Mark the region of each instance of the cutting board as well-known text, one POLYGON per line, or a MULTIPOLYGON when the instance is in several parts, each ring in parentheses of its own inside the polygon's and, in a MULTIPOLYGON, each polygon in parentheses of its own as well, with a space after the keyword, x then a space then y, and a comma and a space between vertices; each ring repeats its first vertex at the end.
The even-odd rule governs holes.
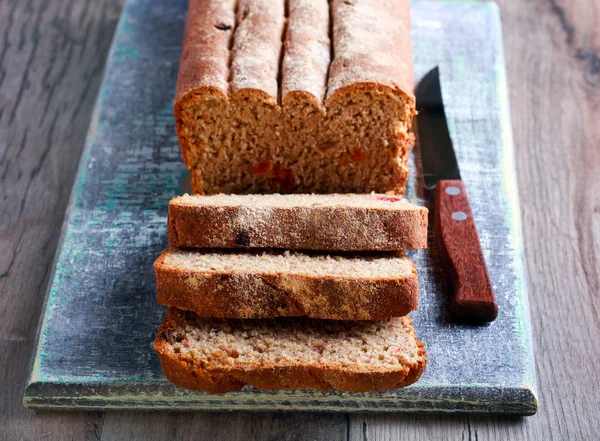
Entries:
MULTIPOLYGON (((420 310, 412 314, 418 335, 426 344, 429 364, 421 380, 409 388, 375 393, 352 393, 304 391, 259 391, 249 386, 238 392, 212 396, 175 387, 164 379, 151 344, 166 309, 156 303, 152 262, 167 245, 166 222, 168 200, 185 190, 187 179, 176 136, 172 108, 187 0, 129 0, 125 5, 113 43, 62 232, 38 332, 38 338, 24 400, 25 405, 36 408, 269 410, 487 412, 531 415, 537 408, 535 377, 523 251, 499 13, 495 3, 444 1, 415 1, 412 5, 412 33, 416 81, 433 66, 440 65, 443 93, 451 132, 500 309, 498 320, 486 326, 461 326, 446 321, 449 286, 435 247, 410 253, 419 270, 420 310)), ((407 195, 413 202, 430 205, 420 187, 416 155, 411 158, 411 177, 407 195)))

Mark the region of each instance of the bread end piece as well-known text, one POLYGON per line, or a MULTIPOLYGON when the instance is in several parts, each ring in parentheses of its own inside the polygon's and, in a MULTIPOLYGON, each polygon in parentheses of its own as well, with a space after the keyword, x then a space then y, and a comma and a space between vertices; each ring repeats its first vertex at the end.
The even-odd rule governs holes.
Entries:
MULTIPOLYGON (((248 384, 263 390, 278 390, 311 389, 327 392, 332 389, 349 392, 370 392, 405 387, 417 381, 421 376, 426 366, 427 359, 423 343, 417 339, 411 320, 407 317, 393 320, 401 321, 415 352, 410 360, 405 359, 403 363, 392 369, 370 369, 357 365, 337 365, 325 363, 304 363, 296 361, 273 363, 263 360, 237 365, 236 361, 241 354, 219 352, 220 359, 212 362, 202 359, 203 355, 196 359, 189 359, 176 352, 172 339, 173 331, 183 324, 191 324, 184 319, 194 314, 171 308, 156 337, 154 346, 161 363, 161 367, 166 378, 176 385, 185 388, 204 391, 210 394, 217 394, 235 391, 248 384)), ((290 319, 297 322, 291 325, 301 329, 308 325, 303 319, 290 319)), ((203 320, 214 325, 216 319, 202 319, 192 318, 191 322, 199 323, 203 320)), ((223 320, 221 322, 236 327, 235 322, 223 320)), ((280 338, 276 330, 273 330, 272 339, 280 338)), ((180 339, 185 339, 187 335, 179 335, 180 339)), ((262 321, 255 321, 259 327, 262 321)))

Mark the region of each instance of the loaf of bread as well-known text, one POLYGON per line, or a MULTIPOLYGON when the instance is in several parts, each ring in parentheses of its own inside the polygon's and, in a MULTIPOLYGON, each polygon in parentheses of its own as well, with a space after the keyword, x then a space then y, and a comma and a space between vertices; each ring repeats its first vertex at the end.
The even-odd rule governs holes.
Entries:
POLYGON ((329 321, 301 318, 262 319, 258 320, 218 319, 201 319, 192 313, 170 308, 154 342, 164 375, 176 385, 215 394, 239 390, 247 384, 266 390, 285 389, 315 389, 325 392, 331 389, 353 392, 366 392, 404 387, 418 380, 427 364, 424 346, 417 338, 410 318, 406 317, 380 321, 356 322, 329 321))
POLYGON ((428 210, 399 197, 376 194, 342 194, 320 195, 311 194, 234 195, 219 194, 208 196, 183 196, 172 199, 169 205, 168 234, 171 247, 216 248, 277 248, 293 250, 358 251, 378 250, 385 251, 427 248, 428 210))
POLYGON ((228 193, 367 193, 372 191, 403 193, 408 173, 407 153, 415 141, 409 129, 415 110, 409 28, 409 0, 198 0, 190 0, 174 108, 176 127, 185 163, 191 174, 193 192, 203 194, 228 193))
POLYGON ((411 260, 402 253, 382 253, 369 256, 333 255, 284 251, 262 251, 258 252, 225 250, 211 251, 167 250, 154 263, 157 288, 157 300, 162 304, 192 311, 203 317, 236 318, 265 318, 283 316, 305 316, 324 319, 355 320, 368 320, 402 316, 418 308, 418 280, 416 268, 411 260))

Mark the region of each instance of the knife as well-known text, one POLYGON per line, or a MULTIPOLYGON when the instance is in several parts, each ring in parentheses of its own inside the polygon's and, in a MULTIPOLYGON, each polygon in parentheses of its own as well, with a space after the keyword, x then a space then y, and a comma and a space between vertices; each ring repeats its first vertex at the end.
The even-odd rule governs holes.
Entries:
POLYGON ((451 317, 457 320, 472 322, 491 322, 497 317, 498 308, 464 184, 461 178, 445 115, 438 66, 423 77, 417 88, 416 95, 418 113, 417 120, 423 175, 425 187, 430 190, 435 189, 434 218, 436 240, 454 289, 450 310, 451 317))

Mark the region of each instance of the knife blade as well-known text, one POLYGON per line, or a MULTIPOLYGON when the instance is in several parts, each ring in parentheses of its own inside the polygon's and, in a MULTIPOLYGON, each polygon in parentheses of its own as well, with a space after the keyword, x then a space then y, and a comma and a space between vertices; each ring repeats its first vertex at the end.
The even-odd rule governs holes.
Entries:
POLYGON ((447 123, 443 102, 439 71, 437 66, 426 74, 417 87, 416 95, 418 115, 417 122, 424 183, 428 189, 435 189, 434 215, 435 235, 442 259, 452 282, 454 293, 450 307, 451 316, 455 319, 470 322, 489 322, 496 319, 498 312, 498 308, 470 206, 465 186, 462 180, 447 123))

